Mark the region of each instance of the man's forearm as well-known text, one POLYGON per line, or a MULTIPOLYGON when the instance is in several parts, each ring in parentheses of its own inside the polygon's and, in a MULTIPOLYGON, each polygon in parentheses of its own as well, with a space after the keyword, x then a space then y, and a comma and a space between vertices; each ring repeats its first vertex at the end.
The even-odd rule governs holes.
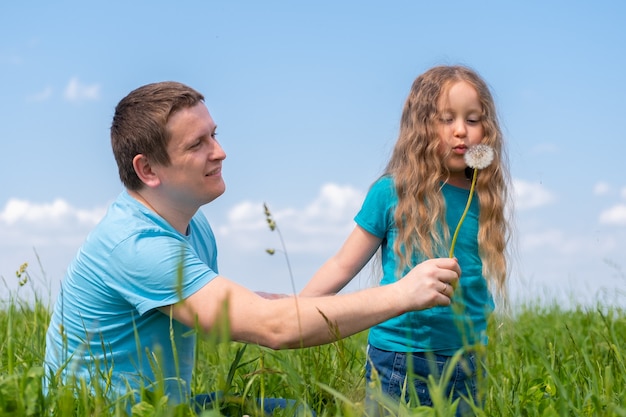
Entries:
POLYGON ((326 297, 294 297, 286 299, 268 301, 274 303, 283 303, 270 308, 278 313, 271 318, 267 318, 265 324, 268 328, 268 340, 261 344, 277 349, 305 347, 318 345, 331 342, 357 333, 402 313, 402 307, 395 296, 396 290, 393 286, 384 286, 364 290, 349 294, 326 297))

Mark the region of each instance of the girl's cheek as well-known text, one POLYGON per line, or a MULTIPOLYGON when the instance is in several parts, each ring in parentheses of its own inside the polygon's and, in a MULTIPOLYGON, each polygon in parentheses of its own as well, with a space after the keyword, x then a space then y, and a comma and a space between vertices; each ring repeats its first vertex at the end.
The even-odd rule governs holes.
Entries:
POLYGON ((446 142, 440 139, 438 143, 437 150, 438 155, 442 158, 445 158, 448 152, 447 146, 446 142))

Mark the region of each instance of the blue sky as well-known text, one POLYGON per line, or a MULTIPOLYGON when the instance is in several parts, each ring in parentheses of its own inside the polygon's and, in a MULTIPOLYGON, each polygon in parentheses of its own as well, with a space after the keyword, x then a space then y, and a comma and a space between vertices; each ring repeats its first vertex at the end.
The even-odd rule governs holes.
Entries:
MULTIPOLYGON (((43 299, 55 294, 66 267, 84 238, 121 190, 109 142, 108 129, 115 104, 132 89, 150 82, 177 79, 203 92, 227 155, 223 170, 228 192, 204 209, 216 232, 220 249, 220 273, 253 289, 291 292, 291 282, 283 255, 268 256, 264 249, 281 246, 277 235, 266 228, 262 203, 268 203, 285 240, 297 290, 340 245, 354 225, 352 220, 370 183, 382 172, 396 137, 402 105, 414 78, 434 64, 466 64, 477 70, 491 85, 505 134, 514 184, 516 229, 510 291, 512 299, 557 299, 564 303, 621 303, 626 287, 626 185, 623 150, 626 142, 626 26, 626 3, 619 1, 434 2, 430 1, 320 1, 314 2, 244 1, 112 1, 4 2, 0 7, 0 270, 2 295, 37 291, 43 299), (18 289, 15 272, 23 262, 29 262, 33 286, 18 289)), ((349 288, 371 285, 366 270, 349 288)))

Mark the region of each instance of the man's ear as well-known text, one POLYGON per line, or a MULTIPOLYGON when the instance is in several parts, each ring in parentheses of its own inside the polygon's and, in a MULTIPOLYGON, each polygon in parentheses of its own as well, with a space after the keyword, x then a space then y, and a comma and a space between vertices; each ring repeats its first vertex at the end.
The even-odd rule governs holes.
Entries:
POLYGON ((136 173, 140 180, 148 187, 154 188, 160 184, 160 180, 156 172, 154 171, 150 162, 146 156, 142 154, 137 154, 133 159, 133 166, 136 173))

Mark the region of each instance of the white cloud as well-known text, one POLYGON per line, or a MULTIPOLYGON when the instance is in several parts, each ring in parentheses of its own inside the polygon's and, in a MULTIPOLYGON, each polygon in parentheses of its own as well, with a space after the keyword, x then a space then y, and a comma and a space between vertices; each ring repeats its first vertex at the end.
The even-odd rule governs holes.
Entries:
POLYGON ((523 180, 515 179, 513 181, 513 188, 515 205, 516 209, 521 210, 531 209, 547 205, 553 202, 555 198, 553 194, 545 188, 542 184, 532 183, 523 180))
MULTIPOLYGON (((342 186, 335 184, 324 184, 316 198, 302 209, 290 207, 286 208, 278 208, 268 205, 272 216, 285 239, 290 251, 297 252, 328 250, 329 242, 333 248, 346 237, 354 225, 353 218, 363 201, 364 193, 350 186, 342 186)), ((263 202, 255 202, 245 201, 233 207, 228 213, 227 217, 228 223, 217 230, 219 235, 237 242, 237 246, 241 249, 245 248, 254 249, 267 246, 267 242, 274 242, 263 211, 263 202)))
POLYGON ((609 193, 611 189, 610 185, 608 183, 604 182, 600 182, 596 183, 593 188, 593 194, 598 195, 605 195, 609 193))
POLYGON ((626 204, 621 204, 612 207, 602 212, 599 219, 600 223, 605 224, 621 226, 626 226, 626 204))
POLYGON ((307 208, 305 212, 307 218, 314 219, 324 218, 333 221, 343 221, 347 218, 355 215, 363 200, 364 194, 360 191, 348 186, 341 186, 330 183, 322 186, 320 193, 316 199, 307 208))
POLYGON ((221 228, 222 233, 229 234, 233 231, 257 231, 263 228, 267 227, 265 218, 263 214, 263 208, 262 203, 256 202, 244 201, 236 205, 228 211, 227 215, 228 225, 221 228))
POLYGON ((587 255, 611 251, 615 246, 614 240, 609 236, 603 236, 601 241, 597 238, 591 239, 587 236, 565 233, 561 230, 550 228, 540 231, 525 231, 520 238, 521 247, 526 251, 545 254, 550 252, 553 256, 566 257, 583 257, 587 255))
POLYGON ((105 208, 98 208, 90 210, 78 209, 71 206, 63 199, 57 199, 50 203, 40 204, 13 198, 8 201, 3 209, 0 213, 0 221, 8 225, 12 225, 19 222, 33 224, 60 224, 69 221, 77 222, 93 226, 104 216, 105 208))
POLYGON ((73 77, 69 82, 66 88, 64 93, 64 97, 69 101, 77 102, 78 101, 91 100, 95 100, 99 99, 100 95, 100 85, 98 84, 87 85, 81 84, 77 77, 73 77))
POLYGON ((88 234, 105 214, 106 207, 87 209, 75 208, 62 198, 46 203, 35 203, 26 200, 11 198, 0 210, 0 286, 8 282, 10 287, 11 283, 15 284, 14 272, 22 263, 29 262, 32 277, 38 276, 37 290, 46 293, 51 286, 54 293, 69 263, 88 234))
MULTIPOLYGON (((220 271, 230 278, 249 288, 267 291, 291 292, 292 284, 296 288, 302 288, 319 267, 338 250, 354 227, 353 218, 361 206, 365 193, 353 187, 329 183, 322 186, 314 198, 302 206, 281 207, 267 202, 272 217, 279 228, 273 232, 269 229, 263 209, 263 202, 243 201, 228 210, 225 226, 218 226, 215 230, 220 250, 220 271), (266 249, 275 249, 277 256, 271 256, 266 253, 266 249), (284 256, 288 256, 289 262, 286 266, 284 256)), ((371 285, 370 281, 371 269, 366 267, 346 288, 353 289, 371 285)))

